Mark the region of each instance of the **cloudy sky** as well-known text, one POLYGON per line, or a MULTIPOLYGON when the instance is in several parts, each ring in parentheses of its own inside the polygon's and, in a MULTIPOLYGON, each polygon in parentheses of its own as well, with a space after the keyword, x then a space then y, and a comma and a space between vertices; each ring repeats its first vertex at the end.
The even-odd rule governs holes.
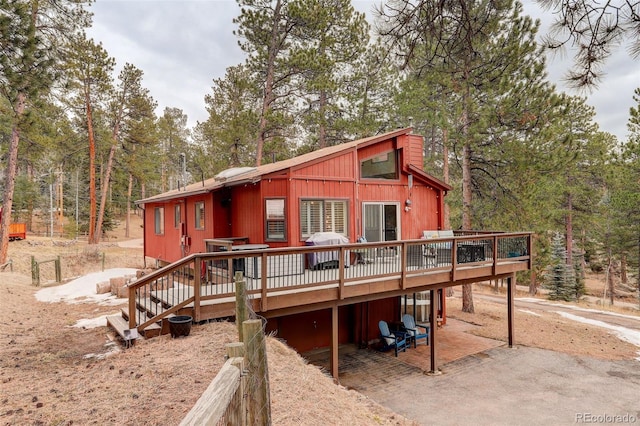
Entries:
MULTIPOLYGON (((94 24, 88 33, 91 38, 102 43, 109 54, 117 60, 118 70, 127 62, 144 71, 144 83, 158 103, 158 114, 166 107, 178 107, 188 115, 190 126, 207 118, 203 96, 210 93, 213 79, 223 77, 227 67, 241 63, 245 58, 232 31, 236 28, 232 21, 240 13, 235 0, 96 0, 91 8, 94 13, 94 24)), ((567 89, 562 83, 562 78, 570 65, 570 52, 550 57, 548 61, 549 78, 562 90, 566 90, 569 94, 587 96, 589 104, 596 108, 596 118, 602 130, 610 132, 625 140, 627 135, 626 126, 629 109, 633 104, 632 97, 634 90, 640 86, 640 61, 632 61, 623 48, 606 63, 606 75, 596 91, 581 93, 567 89)), ((533 0, 524 0, 525 13, 542 20, 543 27, 551 21, 550 12, 543 12, 533 0)), ((352 3, 358 10, 369 13, 375 1, 356 0, 352 3)))

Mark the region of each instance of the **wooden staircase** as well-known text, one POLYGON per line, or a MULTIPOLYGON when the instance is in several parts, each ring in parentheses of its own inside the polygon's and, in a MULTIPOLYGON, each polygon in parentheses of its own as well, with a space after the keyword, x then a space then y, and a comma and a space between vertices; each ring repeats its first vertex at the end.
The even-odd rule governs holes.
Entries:
MULTIPOLYGON (((113 329, 120 337, 124 342, 128 346, 134 343, 137 338, 150 338, 171 333, 170 332, 168 319, 177 315, 173 313, 168 314, 156 322, 149 324, 140 334, 136 328, 130 329, 130 320, 128 308, 122 307, 119 315, 115 315, 107 316, 107 325, 113 329)), ((136 326, 158 315, 171 308, 160 300, 152 293, 148 297, 140 301, 136 302, 136 326)), ((182 308, 179 312, 180 315, 192 315, 193 308, 182 308)))

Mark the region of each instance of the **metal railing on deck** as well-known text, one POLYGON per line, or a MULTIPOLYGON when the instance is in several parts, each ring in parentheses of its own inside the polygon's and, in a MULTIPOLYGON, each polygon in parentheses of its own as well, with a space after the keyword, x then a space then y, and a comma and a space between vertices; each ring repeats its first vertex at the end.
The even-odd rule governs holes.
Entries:
POLYGON ((345 287, 385 280, 396 279, 401 283, 400 288, 404 289, 403 280, 443 272, 449 281, 454 282, 462 271, 481 266, 491 266, 491 272, 485 276, 494 275, 499 265, 516 262, 522 263, 521 269, 531 269, 531 233, 490 233, 476 232, 445 238, 337 245, 297 247, 193 254, 137 280, 129 286, 129 325, 142 331, 148 326, 185 308, 194 308, 196 322, 200 320, 198 313, 203 304, 233 302, 235 297, 234 273, 240 271, 244 274, 248 296, 252 298, 262 298, 262 307, 269 307, 266 301, 270 296, 326 288, 339 288, 339 296, 345 287))

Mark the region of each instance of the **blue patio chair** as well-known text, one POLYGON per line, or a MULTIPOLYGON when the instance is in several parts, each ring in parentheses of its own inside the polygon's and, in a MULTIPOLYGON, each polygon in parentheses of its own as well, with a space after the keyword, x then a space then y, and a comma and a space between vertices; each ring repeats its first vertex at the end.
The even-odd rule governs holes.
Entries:
POLYGON ((417 325, 415 321, 413 316, 409 314, 403 314, 402 320, 405 330, 407 333, 407 339, 414 342, 414 348, 417 347, 417 341, 421 339, 425 339, 425 344, 428 345, 429 343, 429 327, 427 326, 417 325))
POLYGON ((388 350, 392 348, 394 349, 396 358, 398 355, 398 350, 406 351, 407 342, 405 333, 401 331, 390 332, 388 325, 386 321, 380 320, 379 325, 381 340, 383 344, 382 350, 388 350))

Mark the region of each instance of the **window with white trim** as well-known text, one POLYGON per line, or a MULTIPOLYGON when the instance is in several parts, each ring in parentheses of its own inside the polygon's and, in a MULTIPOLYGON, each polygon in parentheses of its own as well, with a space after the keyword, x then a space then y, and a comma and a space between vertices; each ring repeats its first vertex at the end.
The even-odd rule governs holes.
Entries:
POLYGON ((266 240, 277 240, 282 241, 286 240, 286 228, 285 205, 285 199, 265 199, 266 221, 266 240))
POLYGON ((195 208, 195 229, 201 230, 205 229, 205 203, 203 202, 197 202, 194 204, 195 208))
POLYGON ((175 228, 179 228, 182 221, 181 216, 181 205, 179 204, 175 204, 174 207, 174 226, 175 228))
POLYGON ((301 234, 303 238, 307 238, 317 232, 334 232, 342 235, 347 236, 348 212, 348 200, 301 200, 300 209, 300 214, 301 234))
POLYGON ((164 233, 164 207, 156 207, 154 210, 154 226, 155 234, 158 235, 163 235, 164 233))

